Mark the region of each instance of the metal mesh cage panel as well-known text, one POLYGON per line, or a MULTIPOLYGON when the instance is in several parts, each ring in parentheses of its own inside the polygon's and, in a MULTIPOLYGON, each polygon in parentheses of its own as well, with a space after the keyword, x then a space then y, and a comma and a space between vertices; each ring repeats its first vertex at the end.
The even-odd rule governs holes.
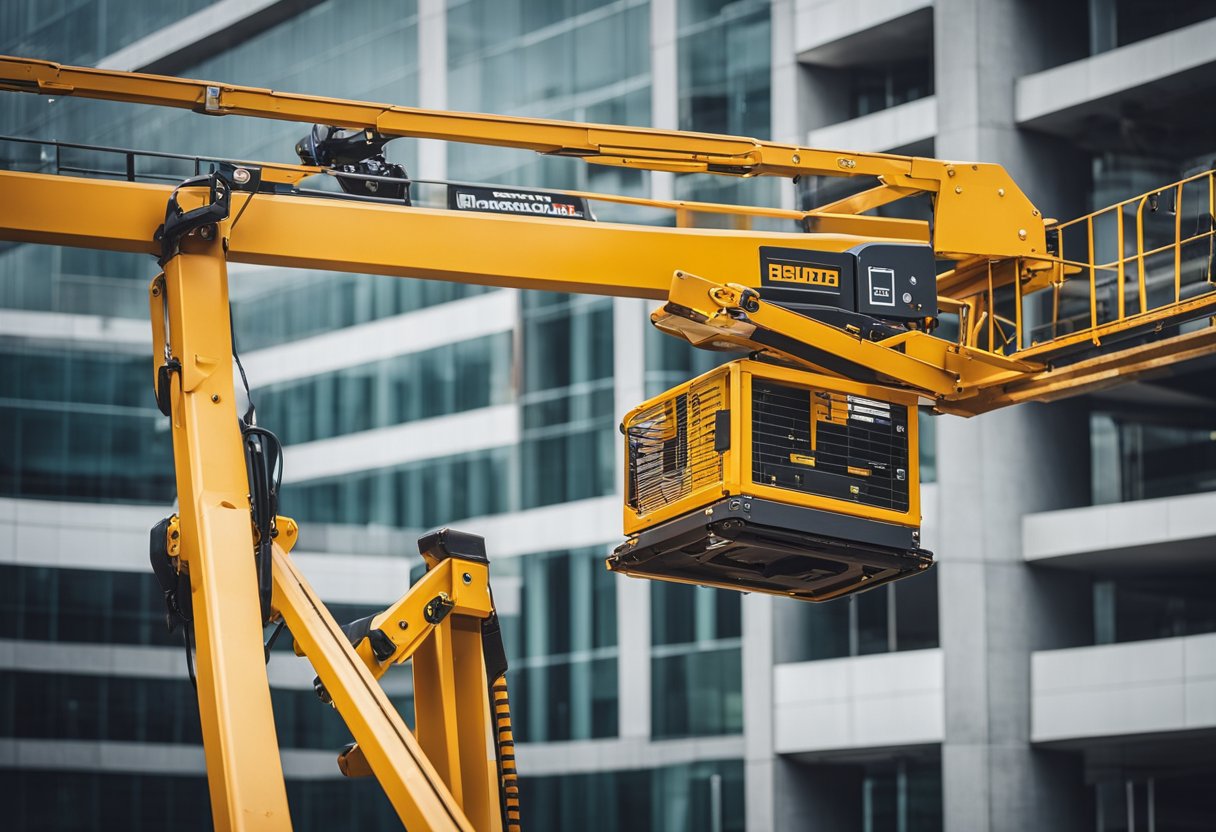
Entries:
POLYGON ((629 486, 628 504, 640 514, 647 514, 686 497, 722 479, 722 457, 715 449, 715 414, 726 407, 726 387, 724 375, 697 382, 685 392, 658 402, 636 415, 626 427, 629 486))
POLYGON ((790 386, 756 379, 753 386, 753 479, 757 483, 899 511, 909 510, 909 458, 908 407, 833 391, 790 386))

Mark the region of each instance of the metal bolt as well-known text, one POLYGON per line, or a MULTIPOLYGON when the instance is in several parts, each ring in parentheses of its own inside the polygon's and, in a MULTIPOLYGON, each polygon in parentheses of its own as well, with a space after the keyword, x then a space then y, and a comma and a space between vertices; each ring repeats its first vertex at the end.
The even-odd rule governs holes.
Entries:
POLYGON ((1018 236, 1019 240, 1025 240, 1027 237, 1027 233, 1025 229, 1018 229, 1018 236))
POLYGON ((409 625, 407 621, 403 620, 398 620, 397 624, 400 630, 407 630, 409 625))
POLYGON ((154 285, 151 290, 151 294, 154 296, 159 296, 161 291, 159 285, 154 285))
POLYGON ((910 285, 914 286, 917 285, 917 280, 915 276, 910 276, 909 281, 910 285))
POLYGON ((751 507, 751 503, 744 503, 742 508, 746 511, 750 511, 751 507))
POLYGON ((249 170, 242 167, 237 167, 233 173, 233 179, 238 184, 245 184, 249 182, 251 178, 251 174, 249 170))
POLYGON ((792 163, 796 164, 800 163, 800 155, 796 153, 792 155, 792 163))
POLYGON ((998 192, 998 196, 1000 197, 1004 197, 1005 195, 1005 189, 999 187, 998 192))
POLYGON ((906 292, 902 295, 902 299, 904 303, 912 303, 912 297, 911 293, 906 292))
POLYGON ((738 511, 742 503, 738 500, 731 500, 728 504, 728 508, 733 511, 738 511))
POLYGON ((465 585, 471 584, 472 580, 471 574, 466 572, 462 574, 462 579, 465 585))
POLYGON ((214 403, 218 403, 220 400, 220 396, 217 394, 213 394, 211 397, 211 401, 214 403))
POLYGON ((199 233, 202 238, 206 240, 210 240, 214 238, 215 234, 215 226, 210 224, 204 226, 199 229, 199 233))
POLYGON ((961 194, 963 190, 961 186, 956 186, 954 190, 956 194, 961 194))

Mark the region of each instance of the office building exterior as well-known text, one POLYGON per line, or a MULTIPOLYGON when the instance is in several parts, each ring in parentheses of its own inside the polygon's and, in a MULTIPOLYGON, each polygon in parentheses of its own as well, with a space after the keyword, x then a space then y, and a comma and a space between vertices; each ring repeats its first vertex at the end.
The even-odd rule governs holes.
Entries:
MULTIPOLYGON (((822 607, 620 578, 603 570, 602 556, 620 538, 618 417, 629 407, 713 364, 648 327, 647 302, 233 266, 234 325, 260 419, 288 444, 282 509, 305 527, 297 560, 340 619, 384 606, 408 587, 417 533, 444 523, 486 535, 510 656, 525 817, 535 829, 1203 830, 1216 816, 1209 786, 1216 777, 1216 497, 1216 417, 1208 367, 1187 365, 1103 395, 972 418, 925 417, 925 544, 940 560, 929 574, 822 607)), ((1171 180, 1216 158, 1216 11, 1199 2, 927 0, 614 0, 279 0, 83 0, 62 4, 0 2, 0 53, 428 107, 735 133, 798 144, 1002 162, 1047 216, 1072 217, 1171 180)), ((148 258, 24 245, 0 249, 0 787, 16 829, 195 828, 208 811, 203 758, 180 642, 163 631, 159 594, 146 565, 147 530, 174 500, 168 431, 151 398, 145 288, 156 267, 148 258)), ((288 161, 304 126, 4 93, 0 113, 4 134, 204 156, 288 161)), ((399 140, 389 151, 413 176, 807 208, 831 193, 832 184, 673 177, 496 149, 399 140)), ((277 649, 268 667, 296 828, 396 825, 374 782, 341 779, 333 755, 346 740, 340 719, 314 699, 307 663, 277 649)), ((2 142, 6 168, 112 168, 106 153, 2 142)), ((192 161, 141 157, 140 174, 183 179, 192 161)), ((672 216, 597 204, 600 219, 670 224, 672 216)), ((408 672, 386 684, 408 710, 408 672)))

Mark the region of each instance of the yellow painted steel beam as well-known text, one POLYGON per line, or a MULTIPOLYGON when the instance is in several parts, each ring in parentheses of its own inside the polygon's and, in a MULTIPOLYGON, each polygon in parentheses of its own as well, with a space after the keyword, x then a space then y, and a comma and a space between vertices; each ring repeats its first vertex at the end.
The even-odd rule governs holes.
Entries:
POLYGON ((13 57, 0 57, 0 89, 128 102, 187 109, 211 115, 237 115, 374 130, 382 134, 527 149, 541 153, 576 157, 592 162, 642 169, 748 176, 856 176, 879 177, 886 195, 866 197, 864 203, 878 204, 913 193, 935 193, 935 249, 942 254, 1000 257, 1041 256, 1047 251, 1041 215, 999 165, 960 163, 906 156, 818 149, 731 136, 481 114, 423 110, 376 103, 317 97, 222 83, 79 67, 13 57))
POLYGON ((181 371, 171 375, 172 429, 181 536, 180 556, 189 572, 197 653, 197 690, 214 825, 219 830, 286 830, 291 826, 273 717, 262 643, 261 612, 255 573, 246 466, 240 438, 233 386, 226 267, 219 241, 191 240, 189 249, 171 259, 150 289, 154 336, 154 359, 160 363, 166 336, 171 354, 181 361, 181 371))
MULTIPOLYGON (((763 351, 817 371, 847 378, 862 378, 870 373, 878 377, 874 380, 908 386, 932 398, 942 397, 957 392, 961 381, 955 373, 899 351, 755 298, 755 308, 745 308, 745 286, 724 286, 687 272, 678 272, 670 284, 667 303, 652 315, 652 322, 663 331, 689 341, 695 345, 763 351)), ((922 333, 910 333, 905 342, 913 337, 932 338, 922 333)))
MULTIPOLYGON (((727 283, 760 284, 759 246, 768 245, 811 250, 843 251, 870 238, 860 236, 656 227, 453 211, 310 197, 263 194, 253 195, 234 193, 232 211, 241 218, 229 235, 228 259, 235 262, 436 279, 464 283, 665 300, 675 270, 695 271, 727 283)), ((173 188, 166 186, 0 171, 0 239, 154 254, 160 250, 151 240, 173 188)), ((193 207, 184 191, 181 203, 193 207)))
POLYGON ((486 564, 451 557, 434 565, 398 600, 374 617, 370 626, 381 631, 393 646, 393 652, 382 660, 374 655, 369 640, 363 640, 355 649, 376 679, 380 678, 390 667, 408 661, 431 634, 437 625, 427 619, 427 607, 436 597, 447 597, 452 605, 450 615, 468 616, 481 620, 489 617, 493 611, 490 599, 488 568, 486 564))
MULTIPOLYGON (((757 343, 708 294, 728 283, 754 288, 760 283, 758 247, 770 245, 809 250, 842 251, 870 238, 851 234, 811 234, 656 227, 473 213, 299 196, 235 193, 233 211, 242 215, 235 229, 227 222, 228 258, 235 262, 427 278, 496 286, 671 300, 714 318, 711 327, 697 334, 685 323, 676 324, 693 343, 730 333, 737 347, 756 349, 757 343), (688 281, 672 282, 676 271, 691 275, 688 281)), ((759 316, 752 315, 749 322, 838 360, 841 369, 808 363, 819 371, 848 376, 850 366, 868 369, 887 381, 911 387, 964 413, 977 393, 1044 371, 1043 359, 1082 336, 1066 337, 1006 356, 965 344, 956 345, 921 332, 910 332, 891 343, 871 342, 767 303, 759 316)), ((166 186, 0 171, 0 239, 150 253, 158 252, 151 239, 172 189, 166 186)), ((1216 295, 1208 294, 1099 328, 1101 338, 1153 320, 1200 314, 1216 305, 1216 295)), ((193 208, 200 195, 181 192, 182 205, 193 208)), ((883 220, 843 217, 858 223, 883 220)))
POLYGON ((308 657, 384 791, 405 826, 411 830, 459 830, 473 832, 474 826, 371 672, 351 646, 343 632, 287 554, 277 543, 274 548, 273 579, 273 605, 282 615, 302 652, 308 657))
POLYGON ((1133 381, 1140 377, 1192 359, 1204 357, 1216 351, 1216 326, 1210 325, 1200 330, 1098 356, 1060 369, 1021 377, 1005 385, 984 391, 968 407, 968 414, 984 412, 1029 401, 1045 402, 1096 392, 1133 381))

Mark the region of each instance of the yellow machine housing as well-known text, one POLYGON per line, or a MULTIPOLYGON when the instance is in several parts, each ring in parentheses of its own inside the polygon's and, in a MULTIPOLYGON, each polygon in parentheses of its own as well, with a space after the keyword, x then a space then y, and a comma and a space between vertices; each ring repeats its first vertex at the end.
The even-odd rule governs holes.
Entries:
POLYGON ((834 378, 747 358, 734 361, 664 393, 629 412, 622 423, 626 464, 625 531, 630 537, 608 560, 612 570, 654 578, 789 595, 816 602, 857 592, 929 567, 933 556, 919 547, 920 516, 915 395, 896 390, 834 378))

